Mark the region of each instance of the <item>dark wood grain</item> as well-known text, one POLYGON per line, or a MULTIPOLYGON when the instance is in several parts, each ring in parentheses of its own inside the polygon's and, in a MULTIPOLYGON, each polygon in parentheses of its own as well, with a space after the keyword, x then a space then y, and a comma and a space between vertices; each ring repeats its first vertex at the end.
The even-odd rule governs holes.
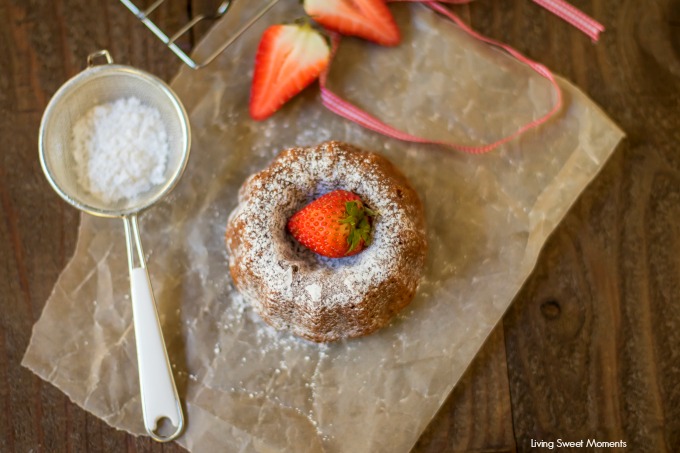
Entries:
MULTIPOLYGON (((528 0, 481 0, 455 10, 479 31, 506 42, 576 83, 627 131, 628 138, 582 196, 547 243, 535 271, 504 318, 416 446, 415 452, 494 451, 531 451, 531 440, 582 439, 625 440, 629 451, 680 452, 680 152, 680 3, 676 0, 638 1, 574 0, 570 1, 609 27, 597 44, 528 0)), ((179 67, 178 61, 117 1, 55 0, 0 0, 0 136, 3 146, 0 168, 0 291, 4 299, 0 315, 0 452, 180 452, 177 445, 161 445, 116 431, 70 402, 63 394, 19 366, 31 332, 56 279, 74 250, 79 216, 48 188, 37 161, 37 129, 47 100, 65 80, 83 68, 85 55, 99 48, 109 48, 118 61, 145 69, 169 81, 179 67)), ((173 0, 159 10, 157 20, 170 29, 216 4, 209 0, 173 0)), ((204 26, 179 42, 188 49, 208 27, 204 26)))

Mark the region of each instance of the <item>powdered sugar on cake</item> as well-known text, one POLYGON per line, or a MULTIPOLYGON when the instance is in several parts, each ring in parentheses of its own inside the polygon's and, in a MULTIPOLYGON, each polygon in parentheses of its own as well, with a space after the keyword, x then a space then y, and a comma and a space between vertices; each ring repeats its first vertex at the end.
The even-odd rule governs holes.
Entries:
MULTIPOLYGON (((411 264, 405 262, 412 254, 405 253, 405 247, 414 247, 410 238, 424 238, 424 227, 419 217, 398 203, 401 190, 395 192, 394 181, 386 180, 385 173, 370 155, 346 151, 336 143, 329 142, 317 148, 289 150, 277 158, 268 169, 249 178, 240 190, 238 206, 230 216, 230 228, 238 228, 239 246, 231 244, 230 264, 251 276, 237 285, 246 298, 260 313, 267 308, 271 313, 271 304, 278 304, 283 311, 288 306, 301 307, 299 314, 313 324, 318 313, 342 307, 355 307, 371 292, 390 279, 402 280, 394 284, 415 290, 422 266, 422 258, 411 264), (378 213, 373 226, 373 241, 367 249, 357 255, 336 259, 318 256, 295 242, 286 231, 286 224, 291 215, 312 200, 335 189, 348 190, 360 196, 366 205, 378 213)), ((284 315, 278 317, 275 309, 268 321, 278 328, 289 328, 297 334, 295 325, 289 325, 284 315)), ((341 336, 354 336, 355 332, 346 332, 341 336)), ((235 241, 227 231, 228 241, 235 241)), ((339 321, 339 328, 346 325, 339 321)))

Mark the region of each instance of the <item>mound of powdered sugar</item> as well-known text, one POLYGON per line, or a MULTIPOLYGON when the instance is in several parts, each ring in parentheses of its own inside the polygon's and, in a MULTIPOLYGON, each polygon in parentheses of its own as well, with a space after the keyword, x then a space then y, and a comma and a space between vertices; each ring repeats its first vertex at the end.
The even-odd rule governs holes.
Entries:
POLYGON ((78 181, 82 188, 106 203, 111 203, 126 199, 133 199, 156 185, 164 182, 164 175, 169 153, 167 132, 159 111, 155 108, 144 104, 138 98, 129 97, 93 107, 84 114, 73 126, 73 156, 76 163, 76 173, 78 181))

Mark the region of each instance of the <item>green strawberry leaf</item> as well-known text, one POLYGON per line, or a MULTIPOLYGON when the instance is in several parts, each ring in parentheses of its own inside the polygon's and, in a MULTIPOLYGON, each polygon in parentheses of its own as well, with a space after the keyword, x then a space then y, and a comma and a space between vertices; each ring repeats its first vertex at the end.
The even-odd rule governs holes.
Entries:
POLYGON ((357 229, 357 233, 367 246, 371 244, 371 226, 369 222, 367 217, 364 217, 361 221, 357 229))
POLYGON ((357 248, 362 243, 367 246, 371 244, 371 225, 370 218, 376 215, 376 213, 363 205, 361 202, 351 201, 345 203, 346 214, 344 218, 340 220, 340 223, 349 224, 349 233, 347 239, 349 247, 346 254, 348 254, 357 248))

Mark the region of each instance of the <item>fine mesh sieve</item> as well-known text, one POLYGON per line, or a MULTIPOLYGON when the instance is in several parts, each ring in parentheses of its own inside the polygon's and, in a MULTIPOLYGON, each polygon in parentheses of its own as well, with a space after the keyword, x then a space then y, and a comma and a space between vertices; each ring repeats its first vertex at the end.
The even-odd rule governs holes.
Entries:
MULTIPOLYGON (((190 137, 187 115, 177 97, 164 82, 152 75, 128 66, 110 64, 93 66, 94 53, 88 59, 90 66, 63 85, 52 98, 44 114, 40 134, 40 151, 41 163, 51 185, 65 200, 80 209, 99 216, 118 217, 142 210, 155 202, 170 190, 179 179, 187 161, 190 137), (73 124, 95 106, 128 97, 136 97, 145 104, 154 107, 159 111, 168 135, 169 154, 163 183, 154 186, 149 191, 134 199, 123 199, 114 203, 106 203, 84 190, 78 182, 73 154, 73 124)), ((110 61, 108 54, 99 53, 110 61)))
POLYGON ((152 75, 128 66, 114 64, 107 50, 102 50, 88 56, 88 68, 68 81, 57 91, 44 112, 39 133, 39 152, 41 165, 50 184, 61 197, 73 206, 90 214, 107 217, 122 217, 125 228, 141 395, 144 424, 149 435, 158 441, 169 441, 180 435, 184 425, 183 414, 164 343, 142 247, 137 219, 137 213, 153 204, 170 191, 181 177, 188 158, 190 146, 190 132, 187 114, 177 97, 164 82, 152 75), (167 132, 169 153, 163 180, 138 197, 107 203, 85 190, 78 181, 73 153, 74 146, 73 125, 95 106, 130 97, 136 97, 144 104, 158 110, 167 132), (165 426, 161 427, 166 420, 173 424, 168 435, 165 426), (106 64, 94 65, 97 57, 105 58, 106 64))

